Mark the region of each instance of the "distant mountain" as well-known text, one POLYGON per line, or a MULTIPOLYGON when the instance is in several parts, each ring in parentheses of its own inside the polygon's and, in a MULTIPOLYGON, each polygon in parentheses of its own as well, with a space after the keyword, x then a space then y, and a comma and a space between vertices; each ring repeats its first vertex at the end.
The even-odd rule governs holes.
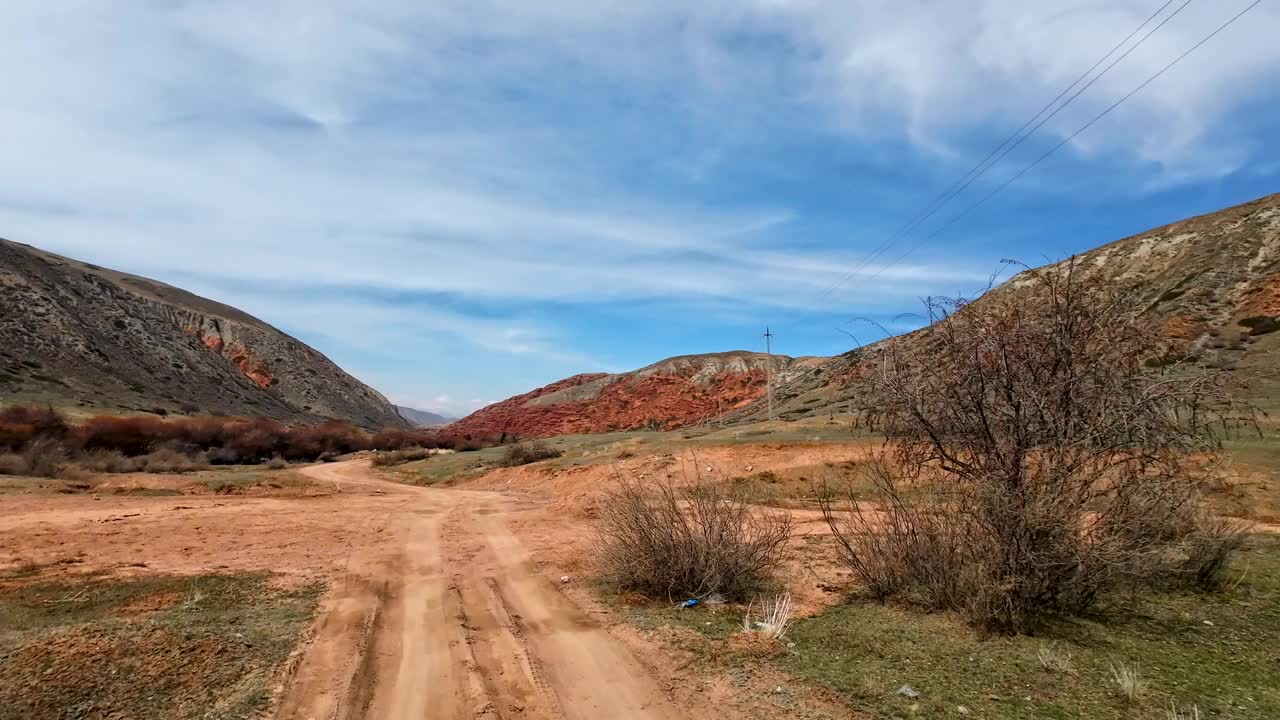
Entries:
MULTIPOLYGON (((1250 398, 1274 413, 1280 406, 1280 310, 1280 198, 1280 193, 1218 212, 1185 220, 1106 245, 1078 256, 1078 270, 1137 291, 1133 314, 1147 317, 1202 364, 1230 369, 1248 383, 1250 398)), ((670 429, 696 424, 723 413, 726 425, 755 422, 767 418, 764 354, 733 352, 673 358, 631 373, 578 375, 485 408, 453 425, 455 429, 476 434, 510 433, 535 437, 644 428, 670 429)), ((866 392, 868 373, 880 349, 894 343, 909 349, 921 336, 919 331, 884 340, 833 358, 791 358, 775 355, 774 416, 785 421, 815 416, 843 418, 866 392)), ((1025 272, 990 292, 1019 294, 1026 286, 1025 272)))
POLYGON ((428 411, 420 410, 402 406, 395 406, 401 417, 416 427, 434 427, 448 424, 454 422, 457 418, 452 418, 428 411))
POLYGON ((0 240, 0 403, 39 403, 88 412, 214 413, 266 417, 288 422, 314 422, 329 418, 348 420, 367 429, 410 426, 385 397, 337 367, 325 356, 300 341, 239 310, 162 283, 58 256, 23 244, 0 240))
MULTIPOLYGON (((711 420, 722 414, 727 415, 765 395, 768 355, 734 350, 726 353, 683 356, 666 360, 626 374, 581 374, 487 407, 451 425, 453 430, 478 436, 506 433, 524 437, 546 437, 571 433, 593 433, 644 428, 669 429, 711 420)), ((784 382, 789 375, 824 360, 773 355, 772 360, 777 382, 784 382)))

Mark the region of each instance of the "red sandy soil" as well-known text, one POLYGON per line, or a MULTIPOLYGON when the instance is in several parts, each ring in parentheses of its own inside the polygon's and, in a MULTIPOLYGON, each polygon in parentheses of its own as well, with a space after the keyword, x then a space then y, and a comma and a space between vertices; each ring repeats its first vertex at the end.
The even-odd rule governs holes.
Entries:
MULTIPOLYGON (((282 573, 282 582, 326 582, 330 588, 305 646, 288 665, 275 705, 275 717, 283 719, 435 718, 838 718, 852 715, 828 694, 804 687, 772 669, 712 667, 666 640, 677 631, 641 632, 626 624, 590 590, 593 492, 554 497, 572 485, 600 486, 609 471, 603 467, 545 476, 532 467, 504 470, 452 489, 417 488, 386 481, 360 460, 304 468, 315 484, 290 496, 0 495, 0 573, 28 563, 48 565, 39 579, 103 572, 118 575, 264 570, 282 573)), ((706 450, 697 454, 697 462, 720 473, 823 462, 842 453, 838 446, 793 448, 781 461, 772 449, 757 446, 706 450)), ((807 609, 829 602, 818 585, 839 579, 836 568, 809 547, 819 528, 803 510, 801 533, 793 545, 792 572, 806 589, 793 590, 807 609)), ((673 472, 680 459, 662 456, 630 462, 641 472, 673 472)))

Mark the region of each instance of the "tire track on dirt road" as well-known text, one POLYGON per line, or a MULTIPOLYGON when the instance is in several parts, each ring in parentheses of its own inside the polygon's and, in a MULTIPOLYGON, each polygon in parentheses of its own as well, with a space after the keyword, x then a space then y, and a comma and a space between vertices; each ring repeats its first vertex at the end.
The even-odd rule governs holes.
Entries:
POLYGON ((485 539, 490 551, 489 557, 495 561, 493 588, 527 646, 568 720, 607 718, 664 719, 682 717, 640 663, 598 623, 579 608, 535 568, 528 551, 497 515, 479 515, 474 525, 485 539))
POLYGON ((396 550, 382 557, 352 556, 350 573, 331 591, 279 706, 279 720, 457 720, 479 718, 534 720, 621 718, 668 720, 681 717, 639 661, 538 571, 522 543, 511 532, 503 517, 524 507, 523 501, 494 492, 429 489, 397 484, 377 478, 364 460, 307 467, 302 472, 340 487, 385 493, 396 550))

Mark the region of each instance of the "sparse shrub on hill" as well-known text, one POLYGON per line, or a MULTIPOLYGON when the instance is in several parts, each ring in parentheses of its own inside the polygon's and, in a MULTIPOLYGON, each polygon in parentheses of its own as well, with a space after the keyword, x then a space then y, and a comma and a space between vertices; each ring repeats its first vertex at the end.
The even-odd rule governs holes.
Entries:
POLYGON ((154 418, 140 417, 99 416, 91 418, 75 428, 74 435, 80 446, 87 450, 115 450, 127 456, 136 456, 149 453, 152 449, 176 437, 178 425, 154 418))
POLYGON ((512 467, 534 463, 544 460, 557 458, 563 455, 562 451, 541 441, 536 441, 528 443, 519 443, 507 446, 498 464, 503 467, 512 467))
POLYGON ((499 443, 496 438, 454 434, 445 429, 420 428, 416 430, 405 431, 401 430, 389 430, 378 433, 370 438, 371 449, 380 450, 396 450, 416 448, 423 449, 443 449, 459 451, 467 451, 493 447, 499 443))
POLYGON ((869 422, 887 437, 886 450, 868 466, 878 493, 877 513, 849 498, 855 513, 840 514, 828 494, 822 508, 847 565, 872 595, 904 599, 931 608, 964 611, 978 624, 992 630, 1027 631, 1046 613, 1084 613, 1118 588, 1175 585, 1215 586, 1241 537, 1238 530, 1212 523, 1201 502, 1205 462, 1218 448, 1219 430, 1233 420, 1234 410, 1222 375, 1179 365, 1153 367, 1144 361, 1162 350, 1148 323, 1133 315, 1134 304, 1122 294, 1085 280, 1069 264, 1064 271, 1032 272, 1019 294, 996 292, 977 303, 929 302, 931 324, 912 358, 891 344, 880 361, 869 422))
POLYGON ((666 599, 701 598, 716 593, 735 600, 746 599, 763 586, 781 563, 782 555, 792 530, 791 516, 785 513, 768 513, 752 507, 744 496, 727 483, 701 483, 679 488, 666 481, 648 483, 622 477, 601 503, 600 559, 607 576, 622 588, 666 599))

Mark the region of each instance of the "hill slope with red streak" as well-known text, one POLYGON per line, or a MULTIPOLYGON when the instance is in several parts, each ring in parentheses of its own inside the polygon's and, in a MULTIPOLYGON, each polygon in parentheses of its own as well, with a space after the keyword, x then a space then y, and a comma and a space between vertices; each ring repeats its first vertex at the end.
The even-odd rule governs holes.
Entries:
MULTIPOLYGON (((629 374, 587 374, 574 376, 487 407, 451 425, 451 430, 478 437, 504 434, 536 438, 582 433, 595 433, 646 428, 668 430, 715 418, 721 412, 728 413, 765 395, 767 376, 764 356, 750 353, 730 353, 672 359, 629 374)), ((784 366, 793 361, 783 356, 774 356, 775 366, 784 366)))

